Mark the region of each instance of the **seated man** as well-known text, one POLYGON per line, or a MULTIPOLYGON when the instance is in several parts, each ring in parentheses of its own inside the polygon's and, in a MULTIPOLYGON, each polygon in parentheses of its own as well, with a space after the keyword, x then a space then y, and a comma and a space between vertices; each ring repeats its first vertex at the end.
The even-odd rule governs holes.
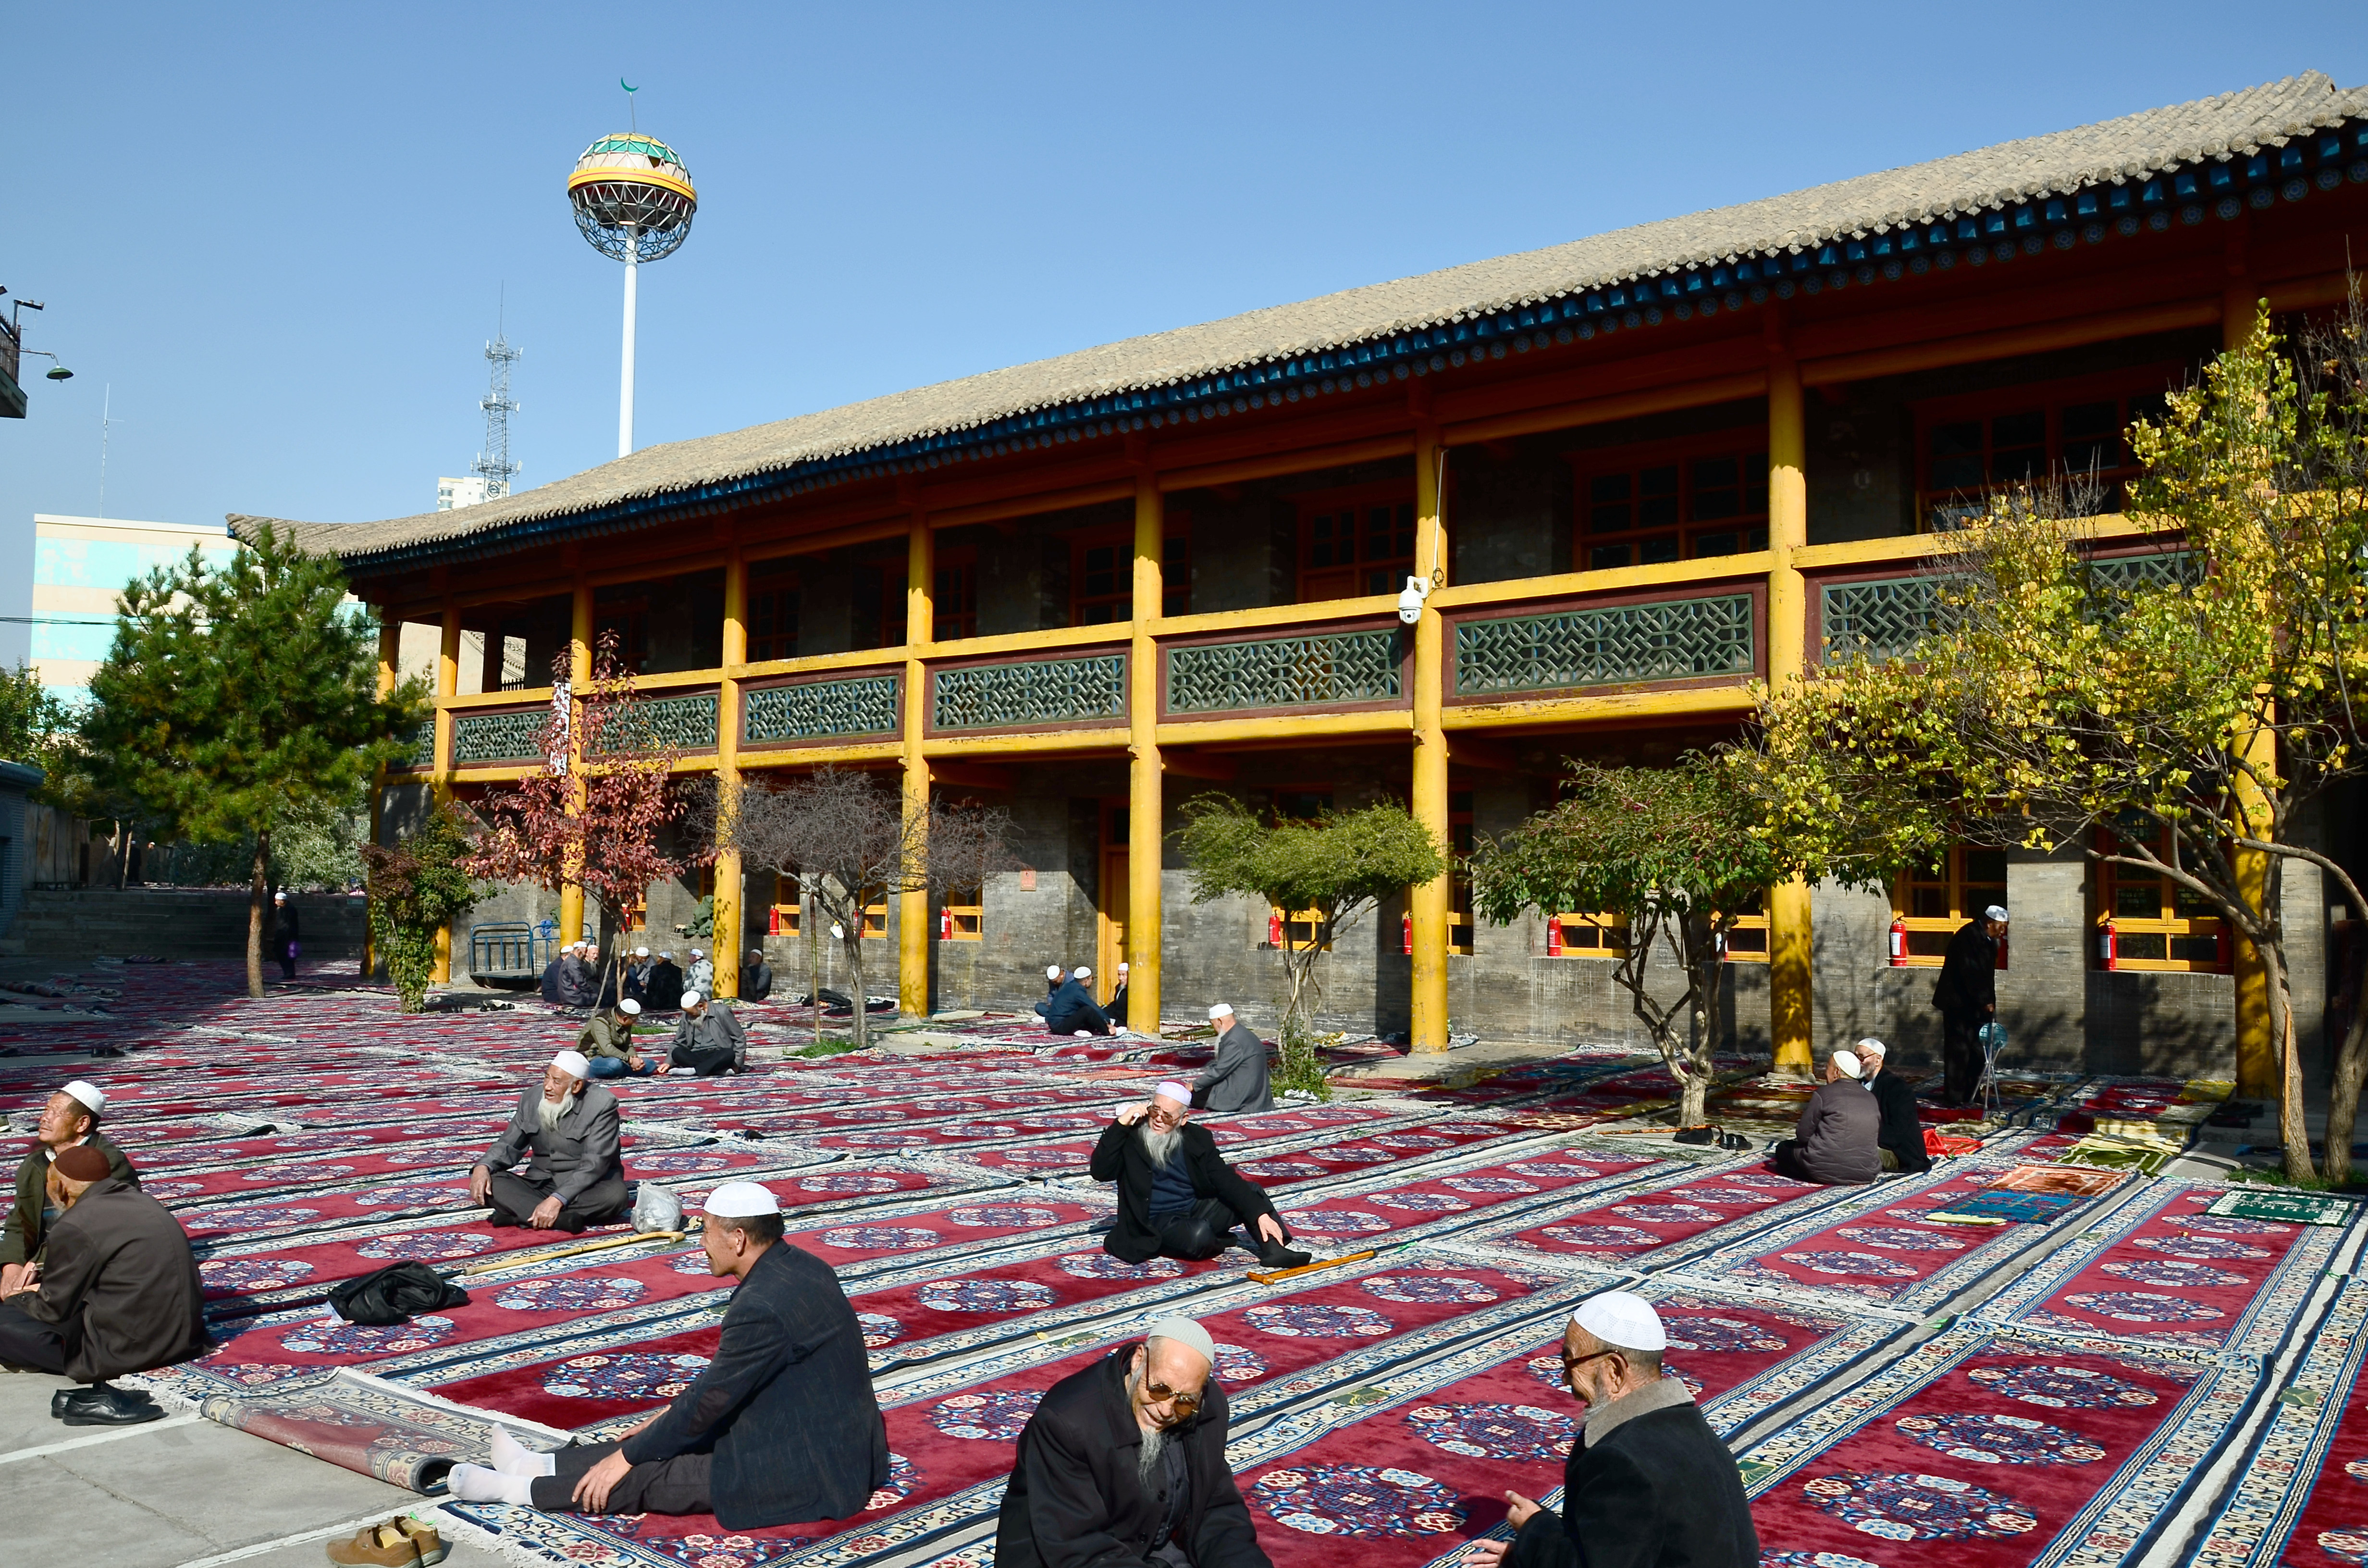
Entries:
POLYGON ((1668 1335, 1654 1308, 1640 1296, 1616 1290, 1589 1297, 1570 1315, 1561 1351, 1568 1390, 1588 1408, 1582 1435, 1567 1457, 1561 1514, 1509 1490, 1508 1521, 1518 1532, 1511 1542, 1479 1540, 1465 1561, 1481 1568, 1580 1568, 1584 1564, 1618 1564, 1629 1568, 1759 1568, 1759 1544, 1736 1460, 1699 1411, 1686 1387, 1661 1365, 1668 1335))
POLYGON ((572 947, 557 951, 544 969, 541 977, 540 994, 543 1001, 554 1006, 562 1005, 563 977, 573 950, 572 947))
POLYGON ((697 992, 685 992, 681 998, 683 1011, 668 1054, 671 1066, 695 1076, 706 1077, 746 1071, 746 1034, 728 1003, 709 998, 697 992))
POLYGON ((682 970, 673 961, 672 952, 662 950, 647 976, 643 999, 645 1010, 653 1012, 677 1011, 681 1006, 685 984, 682 970))
POLYGON ((1069 1376, 1046 1392, 1019 1438, 1017 1460, 1001 1501, 994 1559, 998 1568, 1082 1568, 1086 1564, 1190 1564, 1193 1568, 1269 1568, 1224 1452, 1229 1421, 1225 1398, 1212 1374, 1215 1346, 1206 1328, 1190 1318, 1162 1317, 1149 1324, 1148 1337, 1069 1376))
POLYGON ((686 973, 685 989, 709 995, 713 995, 713 965, 704 949, 689 949, 690 964, 686 973))
POLYGON ((559 977, 560 1005, 570 1007, 592 1007, 598 1002, 599 974, 593 961, 594 943, 580 940, 566 957, 559 977))
POLYGON ((1081 965, 1038 1007, 1046 1018, 1047 1031, 1056 1035, 1109 1035, 1110 1021, 1094 1000, 1087 983, 1092 978, 1091 969, 1081 965))
POLYGON ((165 1413, 146 1395, 114 1390, 107 1379, 144 1372, 197 1356, 211 1347, 203 1319, 202 1286, 188 1238, 159 1202, 113 1175, 105 1153, 86 1143, 67 1147, 48 1166, 44 1183, 60 1213, 49 1235, 42 1260, 20 1280, 23 1290, 0 1305, 0 1361, 70 1377, 88 1387, 54 1395, 51 1413, 69 1426, 131 1425, 157 1419, 165 1413))
POLYGON ((52 1094, 46 1102, 37 1128, 35 1147, 22 1160, 17 1173, 15 1203, 0 1233, 0 1299, 24 1289, 20 1276, 40 1258, 48 1229, 57 1211, 48 1195, 47 1176, 54 1158, 66 1148, 87 1145, 106 1156, 111 1176, 137 1188, 137 1174, 122 1152, 97 1130, 107 1096, 94 1085, 77 1079, 52 1094))
POLYGON ((1798 1118, 1795 1138, 1780 1141, 1770 1152, 1770 1164, 1778 1173, 1800 1181, 1829 1185, 1866 1183, 1874 1180, 1881 1169, 1877 1142, 1881 1120, 1879 1106, 1859 1083, 1863 1068, 1855 1053, 1845 1050, 1831 1053, 1824 1083, 1814 1092, 1798 1118))
POLYGON ((1108 1022, 1115 1028, 1128 1028, 1129 963, 1121 961, 1118 966, 1115 988, 1102 1008, 1108 1022))
POLYGON ((450 1472, 449 1488, 459 1498, 589 1513, 711 1514, 728 1530, 858 1516, 889 1474, 884 1423, 872 1390, 861 1325, 829 1266, 786 1242, 777 1199, 753 1182, 726 1182, 709 1195, 700 1239, 712 1274, 736 1279, 713 1358, 667 1407, 613 1442, 567 1447, 555 1453, 532 1453, 495 1426, 493 1468, 461 1464, 450 1472))
POLYGON ((1051 1010, 1052 998, 1060 992, 1066 980, 1066 971, 1058 963, 1046 967, 1047 992, 1045 998, 1032 1005, 1032 1010, 1040 1016, 1047 1016, 1051 1010))
POLYGON ((1856 1051, 1866 1073, 1865 1083, 1874 1098, 1880 1113, 1878 1155, 1887 1153, 1901 1173, 1917 1174, 1928 1171, 1930 1165, 1915 1090, 1907 1079, 1887 1067, 1887 1046, 1881 1040, 1870 1038, 1858 1040, 1856 1051))
POLYGON ((1220 1031, 1213 1058, 1194 1082, 1192 1105, 1221 1112, 1271 1110, 1269 1049, 1259 1035, 1238 1021, 1230 1005, 1220 1001, 1208 1011, 1212 1025, 1220 1031))
POLYGON ((623 1219, 632 1206, 620 1159, 620 1120, 618 1104, 607 1088, 589 1083, 589 1062, 580 1053, 571 1050, 558 1052, 537 1084, 528 1085, 510 1121, 484 1161, 472 1169, 469 1185, 472 1202, 491 1205, 490 1224, 582 1232, 588 1225, 623 1219), (525 1176, 513 1169, 530 1151, 534 1158, 525 1176))
POLYGON ((654 1062, 638 1053, 632 1028, 643 1010, 640 1004, 630 997, 616 1000, 608 1009, 595 1014, 579 1032, 575 1049, 587 1059, 590 1077, 597 1080, 629 1075, 664 1075, 669 1069, 667 1062, 654 1062))
POLYGON ((1287 1247, 1289 1234, 1264 1192, 1221 1160, 1210 1132, 1189 1122, 1190 1091, 1179 1082, 1159 1084, 1150 1103, 1121 1106, 1097 1142, 1088 1165, 1092 1179, 1119 1185, 1119 1216, 1105 1239, 1106 1251, 1130 1264, 1161 1255, 1193 1260, 1215 1257, 1232 1244, 1251 1250, 1266 1268, 1303 1267, 1311 1255, 1287 1247))
POLYGON ((632 960, 625 967, 621 984, 623 994, 646 1006, 646 989, 650 973, 654 966, 650 949, 645 945, 635 948, 632 960))
POLYGON ((768 999, 774 984, 774 976, 760 949, 751 949, 746 956, 742 969, 739 986, 739 998, 747 1001, 763 1001, 768 999))

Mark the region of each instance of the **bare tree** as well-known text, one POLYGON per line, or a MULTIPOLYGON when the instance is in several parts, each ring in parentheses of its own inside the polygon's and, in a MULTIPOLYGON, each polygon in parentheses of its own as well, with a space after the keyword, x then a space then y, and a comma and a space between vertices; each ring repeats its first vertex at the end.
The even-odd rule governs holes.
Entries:
POLYGON ((868 1043, 867 984, 862 945, 864 912, 903 892, 982 886, 986 876, 1014 866, 1009 846, 1013 827, 1007 812, 973 803, 933 801, 926 813, 906 814, 900 793, 871 774, 827 767, 776 788, 751 779, 734 791, 708 791, 691 806, 688 828, 720 849, 737 849, 747 866, 796 878, 843 946, 849 968, 853 995, 852 1038, 859 1050, 868 1043))

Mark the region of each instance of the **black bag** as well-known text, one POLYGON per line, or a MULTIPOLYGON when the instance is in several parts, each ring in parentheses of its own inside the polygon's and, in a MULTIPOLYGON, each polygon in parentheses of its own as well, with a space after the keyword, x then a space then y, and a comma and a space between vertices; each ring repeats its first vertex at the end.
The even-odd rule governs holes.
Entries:
POLYGON ((467 1293, 448 1281, 424 1262, 400 1263, 331 1287, 327 1298, 334 1310, 347 1322, 370 1325, 392 1325, 405 1323, 416 1314, 466 1305, 470 1299, 467 1293))

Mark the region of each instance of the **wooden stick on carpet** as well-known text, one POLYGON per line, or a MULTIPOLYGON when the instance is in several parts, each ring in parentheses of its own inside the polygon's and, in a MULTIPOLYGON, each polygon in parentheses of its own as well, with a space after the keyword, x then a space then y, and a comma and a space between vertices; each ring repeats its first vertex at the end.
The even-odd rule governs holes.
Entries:
POLYGON ((1378 1249, 1369 1249, 1294 1267, 1270 1271, 1250 1271, 1247 1278, 1262 1284, 1270 1284, 1307 1275, 1339 1266, 1371 1259, 1378 1256, 1378 1249))
POLYGON ((505 1269, 540 1264, 559 1258, 653 1240, 682 1240, 691 1232, 686 1230, 645 1233, 600 1239, 523 1256, 506 1256, 480 1261, 456 1271, 456 1277, 463 1277, 497 1269, 505 1269))

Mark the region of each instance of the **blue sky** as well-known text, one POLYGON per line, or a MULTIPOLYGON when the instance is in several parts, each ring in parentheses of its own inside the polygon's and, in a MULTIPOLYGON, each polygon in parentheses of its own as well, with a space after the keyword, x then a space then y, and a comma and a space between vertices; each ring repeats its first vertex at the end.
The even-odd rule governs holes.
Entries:
MULTIPOLYGON (((2350 86, 2368 80, 2368 6, 2297 0, 2245 19, 2224 6, 1522 5, 857 6, 77 6, 38 0, 12 9, 0 126, 12 151, 0 285, 48 304, 28 335, 77 372, 61 385, 28 360, 32 417, 0 423, 0 616, 26 614, 32 513, 97 510, 102 396, 113 387, 107 515, 195 523, 237 511, 349 521, 430 509, 438 474, 462 472, 480 444, 484 350, 504 290, 517 367, 514 450, 531 486, 613 456, 620 273, 575 233, 563 182, 586 142, 627 122, 620 74, 639 85, 639 125, 677 146, 702 193, 689 243, 643 275, 637 443, 692 437, 1122 337, 2043 132, 2316 69, 2350 86)), ((0 662, 22 656, 27 628, 0 623, 0 662)))

